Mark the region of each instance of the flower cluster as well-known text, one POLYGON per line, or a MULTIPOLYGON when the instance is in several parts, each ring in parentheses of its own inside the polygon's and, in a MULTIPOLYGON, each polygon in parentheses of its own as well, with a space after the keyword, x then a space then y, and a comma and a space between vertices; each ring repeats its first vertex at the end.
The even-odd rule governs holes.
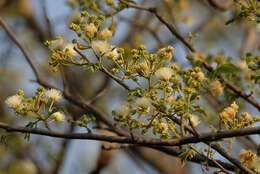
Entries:
POLYGON ((171 119, 174 115, 180 119, 185 118, 185 124, 190 125, 190 118, 193 126, 197 126, 199 122, 199 115, 204 111, 198 104, 193 103, 200 99, 200 98, 196 91, 203 86, 205 80, 205 76, 201 69, 197 67, 188 70, 182 69, 177 65, 168 63, 168 62, 172 57, 171 53, 174 49, 170 46, 159 50, 156 54, 149 54, 144 45, 140 45, 137 49, 132 49, 130 58, 119 57, 111 60, 117 65, 117 74, 119 69, 123 75, 120 77, 123 81, 128 80, 132 80, 137 86, 129 92, 128 101, 123 103, 113 111, 113 113, 115 120, 122 123, 132 129, 141 129, 144 134, 146 132, 151 128, 154 134, 158 134, 165 138, 180 136, 181 132, 171 119), (141 85, 143 79, 147 85, 141 85), (186 98, 190 98, 187 102, 186 98), (193 115, 190 117, 185 115, 193 115))
POLYGON ((212 81, 214 82, 210 83, 210 85, 209 89, 212 95, 215 96, 216 96, 223 93, 223 88, 221 83, 217 80, 218 81, 212 81))
POLYGON ((65 116, 62 110, 57 109, 59 108, 54 107, 54 103, 62 98, 62 92, 56 89, 50 89, 46 90, 42 87, 38 87, 37 92, 36 90, 35 96, 31 97, 24 97, 24 91, 20 90, 19 89, 16 95, 10 96, 6 99, 6 103, 8 107, 14 110, 15 114, 30 118, 36 119, 39 121, 43 121, 45 122, 49 120, 58 122, 63 121, 65 120, 65 116))
POLYGON ((235 103, 231 104, 231 106, 224 109, 225 110, 220 113, 220 117, 223 119, 233 119, 236 115, 236 114, 238 111, 239 106, 234 102, 235 103))
POLYGON ((239 154, 239 158, 241 162, 242 163, 249 168, 255 171, 256 172, 260 172, 260 158, 250 150, 241 149, 239 154))
POLYGON ((224 108, 224 109, 219 115, 222 120, 223 121, 226 128, 228 129, 241 128, 246 127, 255 123, 259 121, 260 121, 260 118, 257 116, 256 115, 253 119, 251 116, 248 112, 244 112, 240 114, 240 116, 237 115, 239 107, 236 103, 237 102, 233 102, 229 107, 224 108))

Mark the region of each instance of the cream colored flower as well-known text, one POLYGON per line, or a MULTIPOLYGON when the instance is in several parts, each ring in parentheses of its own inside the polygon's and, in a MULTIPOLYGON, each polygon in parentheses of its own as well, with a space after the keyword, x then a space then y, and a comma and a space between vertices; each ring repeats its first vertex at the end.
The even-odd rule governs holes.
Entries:
POLYGON ((251 115, 247 112, 243 112, 241 115, 242 119, 246 122, 249 122, 251 119, 251 115))
POLYGON ((247 71, 248 70, 248 66, 245 60, 239 60, 235 62, 235 65, 242 70, 247 71))
POLYGON ((114 111, 113 111, 116 116, 124 116, 122 117, 129 115, 131 110, 130 109, 125 103, 120 104, 114 111))
POLYGON ((142 98, 138 98, 137 97, 136 102, 137 107, 145 107, 146 108, 151 106, 151 102, 150 99, 149 99, 145 97, 140 97, 142 98))
POLYGON ((108 42, 99 40, 95 40, 97 41, 93 41, 92 44, 93 51, 97 54, 102 55, 110 51, 111 51, 111 46, 108 42))
POLYGON ((194 55, 194 60, 197 61, 204 61, 206 57, 204 53, 200 52, 195 52, 194 55))
POLYGON ((65 52, 71 56, 75 56, 76 55, 76 51, 74 49, 74 45, 71 43, 69 43, 65 45, 64 51, 67 51, 65 52))
POLYGON ((235 108, 229 107, 228 107, 224 109, 225 110, 220 113, 220 117, 224 119, 229 119, 227 118, 231 119, 235 117, 237 111, 235 110, 233 109, 235 108))
POLYGON ((109 39, 112 35, 112 33, 109 29, 105 28, 105 29, 101 31, 100 36, 104 39, 109 39))
POLYGON ((196 116, 192 115, 191 118, 190 118, 193 125, 194 126, 196 127, 200 122, 200 118, 199 120, 198 116, 196 116))
POLYGON ((12 95, 14 96, 9 96, 5 101, 5 103, 9 106, 7 107, 13 108, 14 108, 14 109, 19 107, 21 104, 23 100, 23 97, 18 95, 12 95))
POLYGON ((56 112, 52 114, 51 117, 54 121, 61 122, 59 121, 64 121, 65 117, 66 116, 62 113, 60 112, 56 112))
POLYGON ((93 23, 89 23, 91 24, 87 24, 85 28, 85 32, 87 35, 88 36, 91 38, 93 38, 97 32, 98 31, 96 27, 93 23))
POLYGON ((244 149, 241 149, 239 153, 239 158, 241 162, 245 161, 248 153, 248 151, 244 149))
POLYGON ((114 49, 106 54, 106 56, 109 60, 110 59, 116 60, 120 55, 117 50, 117 48, 114 49))
POLYGON ((14 160, 13 163, 12 167, 8 171, 8 173, 12 173, 13 174, 13 173, 28 174, 36 174, 38 170, 37 169, 34 163, 29 160, 21 159, 17 159, 19 160, 14 160))
POLYGON ((139 64, 139 68, 141 68, 144 72, 148 72, 149 70, 149 66, 147 62, 145 61, 144 61, 139 64))
POLYGON ((50 89, 46 91, 45 94, 50 100, 55 101, 59 100, 62 96, 62 95, 61 91, 60 91, 56 89, 50 89))
POLYGON ((63 50, 65 46, 65 42, 62 36, 58 36, 56 39, 51 41, 50 44, 50 49, 57 50, 63 50))
POLYGON ((175 100, 173 96, 171 96, 167 98, 167 102, 170 104, 172 104, 174 101, 175 100))
POLYGON ((257 160, 257 155, 255 154, 250 150, 241 149, 239 155, 240 162, 242 163, 247 167, 251 167, 252 163, 256 160, 257 160))
POLYGON ((162 122, 158 124, 160 125, 158 126, 162 134, 163 133, 167 133, 168 129, 168 125, 166 123, 162 122))
POLYGON ((250 167, 254 169, 256 172, 260 172, 260 158, 256 158, 258 159, 253 160, 251 164, 250 163, 250 167))
POLYGON ((236 103, 235 100, 231 105, 231 106, 235 111, 236 113, 238 111, 239 107, 236 103))
POLYGON ((163 67, 159 69, 155 72, 155 76, 159 79, 161 80, 168 81, 170 79, 173 74, 173 70, 171 68, 165 67, 163 67))
POLYGON ((202 72, 197 72, 195 75, 196 78, 200 80, 198 81, 203 81, 205 77, 204 73, 202 72))
POLYGON ((37 172, 37 169, 34 163, 29 160, 24 160, 22 163, 22 167, 23 167, 25 171, 27 171, 28 174, 33 174, 37 172))
POLYGON ((223 93, 223 89, 221 84, 218 80, 213 82, 210 84, 210 89, 209 89, 213 96, 216 96, 223 93))
POLYGON ((83 20, 83 18, 81 16, 81 12, 77 10, 73 10, 75 11, 72 11, 68 17, 68 20, 70 24, 73 23, 78 24, 82 22, 83 20))
POLYGON ((172 58, 172 53, 171 52, 167 52, 166 49, 167 48, 163 48, 159 50, 158 53, 157 53, 160 58, 163 59, 171 60, 172 58))

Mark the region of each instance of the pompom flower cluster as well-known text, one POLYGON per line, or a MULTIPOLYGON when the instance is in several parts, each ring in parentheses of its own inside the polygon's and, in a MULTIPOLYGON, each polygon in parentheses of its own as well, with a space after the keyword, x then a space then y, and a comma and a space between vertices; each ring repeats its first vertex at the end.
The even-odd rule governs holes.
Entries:
POLYGON ((37 91, 33 97, 24 97, 24 91, 20 90, 18 90, 17 94, 8 97, 5 102, 6 102, 7 106, 15 111, 15 114, 30 118, 46 121, 50 119, 54 121, 60 122, 65 120, 65 116, 62 111, 57 111, 53 104, 62 98, 62 92, 56 89, 49 89, 45 91, 46 90, 42 87, 38 87, 37 91), (53 111, 56 110, 56 112, 53 111))

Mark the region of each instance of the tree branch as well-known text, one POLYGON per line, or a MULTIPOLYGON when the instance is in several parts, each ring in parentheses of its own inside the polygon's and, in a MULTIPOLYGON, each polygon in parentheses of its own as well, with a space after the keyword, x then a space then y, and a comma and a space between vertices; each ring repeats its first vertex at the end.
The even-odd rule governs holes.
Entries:
POLYGON ((208 0, 209 4, 215 8, 216 8, 222 11, 225 11, 231 8, 233 4, 233 0, 227 0, 224 2, 220 2, 217 0, 208 0))
POLYGON ((210 142, 219 140, 225 138, 239 137, 240 136, 256 134, 260 134, 260 127, 248 128, 239 129, 223 131, 224 132, 210 133, 204 133, 197 136, 189 136, 180 138, 172 139, 162 139, 146 138, 136 137, 133 141, 132 137, 120 136, 110 136, 98 134, 88 133, 62 133, 53 131, 49 131, 41 129, 36 129, 20 127, 14 127, 7 124, 3 123, 0 122, 0 128, 4 129, 9 132, 16 132, 29 133, 47 136, 59 138, 74 139, 87 139, 92 140, 105 141, 113 143, 134 144, 144 145, 144 146, 148 145, 167 146, 177 146, 194 143, 206 142, 210 142))

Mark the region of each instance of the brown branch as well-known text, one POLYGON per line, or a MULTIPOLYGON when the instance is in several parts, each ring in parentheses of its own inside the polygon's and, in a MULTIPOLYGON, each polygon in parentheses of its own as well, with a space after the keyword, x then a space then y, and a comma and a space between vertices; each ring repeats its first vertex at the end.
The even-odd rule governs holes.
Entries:
POLYGON ((1 17, 0 18, 0 24, 4 29, 7 33, 8 35, 15 43, 20 49, 24 55, 26 59, 33 71, 37 79, 40 80, 41 78, 40 79, 40 74, 38 70, 32 61, 30 57, 29 53, 25 47, 19 42, 14 34, 10 29, 5 23, 1 17))
POLYGON ((62 133, 53 131, 49 131, 41 129, 35 129, 20 127, 16 127, 3 123, 0 122, 0 128, 4 129, 8 132, 16 132, 29 133, 47 136, 60 138, 73 139, 88 139, 111 142, 115 143, 136 144, 147 146, 147 145, 168 146, 177 146, 194 143, 206 142, 210 142, 220 140, 224 138, 229 138, 242 136, 247 135, 259 134, 260 132, 260 127, 248 128, 239 129, 222 131, 223 132, 211 133, 204 133, 197 136, 189 136, 180 138, 170 139, 163 139, 145 138, 137 137, 133 138, 129 136, 128 137, 124 136, 108 136, 99 134, 87 133, 62 133))
MULTIPOLYGON (((216 166, 216 165, 211 159, 206 157, 207 156, 197 154, 191 159, 188 160, 194 162, 199 163, 201 163, 199 164, 207 162, 209 166, 216 167, 218 168, 218 166, 216 166)), ((174 148, 166 147, 160 148, 162 147, 154 146, 150 146, 151 148, 156 149, 168 154, 169 155, 175 156, 179 156, 181 154, 180 150, 174 148)), ((236 168, 232 165, 228 163, 223 162, 219 160, 216 160, 218 163, 226 169, 232 171, 236 170, 234 169, 236 168)))
POLYGON ((129 3, 123 0, 120 0, 120 2, 124 4, 128 7, 134 8, 147 11, 155 15, 159 21, 163 23, 171 32, 172 33, 180 40, 181 40, 183 44, 184 44, 193 52, 195 52, 195 49, 191 43, 179 34, 179 33, 175 28, 175 27, 168 22, 157 12, 156 8, 149 8, 142 6, 137 5, 129 3))
POLYGON ((110 83, 110 78, 107 76, 105 76, 105 80, 104 78, 103 83, 100 87, 95 93, 95 95, 91 97, 91 99, 87 101, 87 103, 92 104, 94 103, 100 98, 104 95, 106 94, 108 87, 110 83))
MULTIPOLYGON (((74 139, 90 139, 104 141, 122 143, 127 144, 131 144, 135 143, 136 145, 140 145, 145 146, 145 144, 141 143, 142 139, 138 138, 136 138, 134 142, 131 137, 124 137, 110 136, 100 135, 88 133, 69 133, 65 134, 58 132, 50 132, 45 130, 39 129, 33 129, 21 127, 13 127, 8 125, 4 123, 0 123, 0 128, 2 128, 9 132, 18 132, 35 134, 53 137, 59 138, 74 139), (137 144, 138 142, 142 144, 137 144)), ((148 147, 153 148, 174 156, 178 156, 180 155, 180 151, 173 148, 168 147, 164 147, 152 145, 149 145, 149 143, 146 143, 148 147)), ((207 157, 196 154, 194 158, 191 159, 191 161, 199 163, 201 162, 205 162, 207 157)), ((236 169, 231 165, 220 161, 217 162, 219 163, 227 169, 233 171, 236 169)), ((214 167, 219 167, 215 164, 209 159, 211 161, 209 165, 213 166, 214 167)), ((145 141, 149 142, 151 140, 149 139, 143 141, 145 142, 145 141)), ((163 141, 161 140, 152 140, 155 141, 159 141, 157 142, 163 141)))
MULTIPOLYGON (((101 65, 100 69, 98 69, 114 80, 123 87, 127 90, 131 90, 130 89, 125 83, 123 83, 121 79, 114 75, 108 70, 103 66, 101 65)), ((78 54, 88 61, 88 63, 92 63, 85 55, 76 48, 73 49, 76 50, 78 54)))
MULTIPOLYGON (((150 27, 145 23, 141 23, 134 19, 130 19, 123 16, 119 16, 119 18, 125 21, 127 21, 131 23, 133 25, 139 28, 145 29, 149 31, 149 32, 158 43, 159 43, 160 47, 164 47, 165 45, 160 39, 156 32, 156 30, 155 30, 150 27)), ((147 17, 148 21, 150 21, 149 16, 148 19, 147 17)), ((130 33, 131 38, 132 37, 132 33, 130 33)), ((126 36, 126 40, 128 39, 126 36)), ((131 27, 134 28, 135 30, 135 27, 131 27)))
MULTIPOLYGON (((255 173, 251 171, 251 170, 246 167, 242 165, 240 161, 234 158, 225 151, 222 147, 215 143, 203 142, 214 149, 220 154, 234 164, 238 167, 243 171, 246 173, 253 174, 255 173)), ((173 116, 169 116, 170 119, 179 125, 181 124, 181 121, 177 118, 173 116)), ((189 127, 185 125, 184 128, 188 131, 194 135, 196 135, 196 133, 189 127)), ((237 130, 239 130, 238 128, 237 130)))
POLYGON ((224 2, 220 2, 217 0, 208 0, 209 4, 215 8, 221 10, 221 11, 225 11, 231 8, 233 4, 233 0, 227 0, 224 2))

